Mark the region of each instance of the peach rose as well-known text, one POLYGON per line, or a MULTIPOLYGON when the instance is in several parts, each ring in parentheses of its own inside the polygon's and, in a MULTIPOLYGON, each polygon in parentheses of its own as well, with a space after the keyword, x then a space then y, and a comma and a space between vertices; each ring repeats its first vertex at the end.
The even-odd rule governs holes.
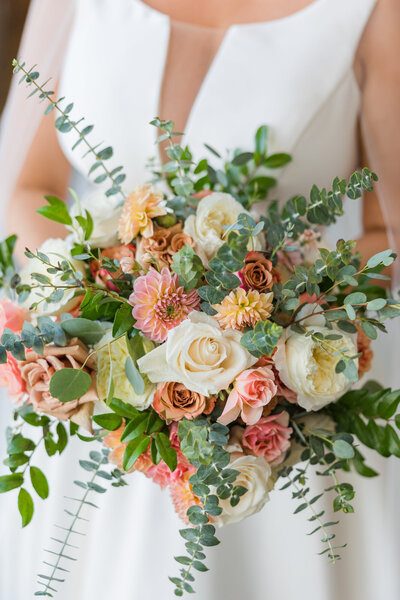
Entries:
POLYGON ((94 377, 95 362, 92 357, 88 359, 85 366, 85 371, 90 373, 92 377, 92 386, 86 394, 78 399, 64 403, 51 396, 49 389, 51 378, 55 372, 64 368, 71 368, 80 369, 88 356, 88 349, 79 339, 73 338, 69 343, 67 347, 45 346, 43 356, 32 351, 27 353, 26 360, 20 362, 21 376, 26 385, 26 390, 29 395, 29 399, 33 406, 35 411, 44 413, 61 420, 69 419, 88 430, 92 431, 91 418, 93 413, 94 403, 98 398, 95 388, 94 377))
POLYGON ((252 251, 247 254, 245 261, 245 265, 239 273, 239 276, 242 282, 242 287, 247 290, 256 290, 260 292, 263 292, 271 290, 272 286, 279 281, 281 278, 277 270, 273 267, 272 262, 265 257, 261 252, 252 251))
MULTIPOLYGON (((108 456, 109 462, 117 466, 121 470, 123 470, 123 454, 128 444, 121 442, 121 437, 127 423, 124 422, 117 430, 109 432, 103 439, 104 446, 112 450, 111 451, 108 456)), ((139 471, 145 474, 153 465, 149 451, 147 451, 140 455, 129 472, 139 471)))
POLYGON ((274 374, 271 368, 266 367, 244 370, 237 378, 234 385, 234 389, 230 392, 222 414, 217 421, 225 425, 233 421, 240 415, 244 422, 250 426, 258 422, 262 415, 263 407, 269 404, 277 393, 277 387, 274 380, 274 374))
POLYGON ((155 261, 160 268, 167 267, 171 265, 173 259, 173 255, 186 245, 193 246, 193 242, 192 238, 183 232, 182 223, 178 223, 173 226, 168 228, 160 227, 156 227, 152 236, 148 238, 142 238, 138 244, 137 261, 146 269, 150 267, 155 261))
POLYGON ((208 414, 213 410, 215 403, 215 398, 208 398, 201 394, 187 389, 182 383, 172 382, 168 382, 158 387, 153 400, 153 407, 164 419, 176 421, 183 418, 192 419, 203 413, 208 414))
MULTIPOLYGON (((297 393, 287 387, 281 380, 278 372, 274 364, 273 355, 271 358, 265 355, 260 358, 254 367, 262 367, 267 366, 271 368, 273 372, 275 377, 275 381, 277 388, 277 396, 281 396, 287 401, 293 404, 297 404, 297 393)), ((273 410, 278 402, 277 398, 275 403, 273 406, 273 402, 268 405, 270 412, 273 410)), ((268 416, 264 408, 263 412, 263 416, 268 416)))
POLYGON ((7 299, 3 299, 0 303, 0 333, 2 334, 6 328, 10 329, 14 332, 18 332, 22 330, 25 318, 25 312, 24 310, 7 299))
POLYGON ((261 456, 271 465, 279 465, 283 460, 286 453, 290 446, 290 437, 292 433, 292 428, 288 427, 289 421, 289 415, 285 410, 279 414, 271 415, 267 417, 263 417, 255 424, 245 428, 242 438, 242 443, 244 450, 255 456, 261 456))

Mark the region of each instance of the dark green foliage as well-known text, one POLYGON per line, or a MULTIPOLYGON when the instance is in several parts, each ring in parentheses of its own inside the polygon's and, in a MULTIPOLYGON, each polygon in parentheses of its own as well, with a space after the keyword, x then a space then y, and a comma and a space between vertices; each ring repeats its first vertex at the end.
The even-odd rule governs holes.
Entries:
MULTIPOLYGON (((365 445, 375 450, 384 457, 395 456, 400 458, 400 440, 395 428, 390 422, 396 413, 400 402, 400 391, 393 391, 389 389, 381 389, 371 392, 368 383, 362 389, 350 391, 341 398, 338 403, 329 406, 329 410, 341 430, 354 434, 365 445)), ((399 420, 396 424, 399 430, 399 420)))

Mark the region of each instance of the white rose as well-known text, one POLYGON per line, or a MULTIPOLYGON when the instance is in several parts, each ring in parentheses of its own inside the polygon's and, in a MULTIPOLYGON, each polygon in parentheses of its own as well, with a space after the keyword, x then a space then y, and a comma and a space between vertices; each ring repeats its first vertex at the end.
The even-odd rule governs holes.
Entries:
MULTIPOLYGON (((196 215, 190 215, 185 222, 184 232, 194 240, 196 251, 206 264, 214 257, 217 251, 223 244, 225 240, 226 227, 235 223, 241 213, 250 214, 242 205, 229 194, 219 192, 215 192, 201 199, 197 208, 196 215)), ((263 249, 265 242, 262 232, 249 242, 249 250, 259 250, 263 249)))
POLYGON ((217 517, 216 521, 219 526, 236 523, 260 511, 269 499, 269 491, 272 489, 273 485, 270 479, 271 475, 271 466, 261 457, 257 457, 248 455, 244 455, 230 462, 229 468, 233 469, 239 472, 234 484, 245 487, 247 491, 244 495, 240 497, 240 501, 236 506, 232 507, 229 499, 224 500, 220 500, 220 506, 224 511, 217 517))
MULTIPOLYGON (((340 359, 340 355, 334 355, 337 350, 347 350, 346 354, 353 355, 357 354, 357 345, 355 336, 341 332, 341 339, 327 341, 332 348, 330 352, 325 351, 311 336, 306 337, 287 328, 279 340, 274 357, 275 365, 284 384, 298 394, 297 402, 302 407, 310 411, 319 410, 328 404, 337 400, 350 388, 352 382, 342 373, 335 373, 335 366, 340 359)), ((325 335, 332 334, 331 330, 323 326, 325 318, 320 314, 313 314, 322 310, 315 304, 308 304, 299 313, 299 317, 311 315, 301 322, 306 328, 325 335)))
MULTIPOLYGON (((130 404, 139 410, 143 410, 149 407, 152 403, 156 387, 150 383, 144 376, 145 386, 144 394, 137 394, 134 390, 125 373, 125 363, 129 353, 125 338, 125 336, 113 341, 112 332, 108 331, 96 346, 97 351, 96 355, 97 359, 97 390, 99 397, 103 400, 107 398, 111 372, 110 363, 112 363, 112 376, 114 387, 114 396, 126 403, 130 404)), ((154 344, 150 341, 146 340, 146 346, 154 347, 154 344)))
MULTIPOLYGON (((52 291, 51 288, 37 288, 31 291, 29 296, 22 304, 23 307, 28 308, 35 302, 40 302, 35 312, 38 315, 56 315, 68 312, 78 305, 81 297, 76 295, 76 289, 65 291, 63 297, 57 302, 48 304, 41 302, 43 295, 50 296, 52 291)), ((61 262, 64 258, 73 264, 76 269, 83 271, 83 262, 71 258, 71 243, 69 239, 64 240, 59 238, 54 239, 50 238, 43 243, 39 251, 47 256, 52 264, 56 265, 61 262)), ((34 285, 38 285, 38 281, 31 277, 32 273, 37 273, 48 277, 54 286, 65 286, 66 282, 61 279, 61 274, 52 274, 47 272, 48 266, 40 260, 35 258, 29 260, 20 272, 21 284, 34 285)))
POLYGON ((172 381, 182 383, 190 390, 208 396, 227 388, 239 373, 253 365, 257 360, 240 343, 242 334, 234 330, 222 330, 214 319, 198 311, 192 311, 186 320, 168 332, 167 341, 138 361, 140 372, 146 374, 150 380, 155 383, 172 381))
MULTIPOLYGON (((115 197, 108 197, 102 192, 98 191, 91 194, 78 203, 77 202, 71 207, 70 212, 71 217, 75 217, 80 215, 85 216, 85 209, 89 212, 93 220, 93 231, 88 242, 94 248, 98 247, 102 248, 115 245, 119 243, 117 233, 118 222, 122 211, 122 207, 115 197)), ((74 226, 67 228, 72 232, 74 239, 78 243, 82 243, 77 234, 79 230, 79 226, 75 221, 74 226)))

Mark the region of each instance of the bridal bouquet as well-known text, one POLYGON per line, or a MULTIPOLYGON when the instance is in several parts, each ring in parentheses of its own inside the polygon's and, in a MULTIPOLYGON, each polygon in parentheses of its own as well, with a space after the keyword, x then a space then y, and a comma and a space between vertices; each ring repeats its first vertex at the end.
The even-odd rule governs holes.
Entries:
POLYGON ((108 185, 83 200, 74 193, 70 207, 56 197, 46 196, 47 205, 37 211, 45 218, 64 224, 69 234, 63 239, 49 239, 37 250, 26 248, 27 265, 17 272, 12 257, 16 237, 7 238, 0 247, 1 283, 9 297, 0 304, 0 378, 15 403, 15 425, 8 432, 8 474, 0 477, 0 492, 19 489, 18 504, 24 526, 31 522, 34 506, 29 484, 42 499, 50 492, 44 472, 33 464, 35 450, 42 442, 49 456, 63 452, 71 435, 98 446, 80 465, 90 473, 90 480, 74 482, 83 490, 65 535, 36 596, 52 596, 60 563, 89 494, 106 492, 101 480, 114 486, 126 485, 123 474, 138 471, 169 492, 176 511, 186 524, 180 533, 186 542, 187 555, 175 558, 181 566, 180 575, 171 578, 177 596, 192 592, 193 570, 206 571, 204 548, 218 544, 215 528, 247 518, 264 507, 272 490, 292 486, 297 512, 308 509, 314 532, 320 531, 327 555, 334 563, 340 556, 331 527, 308 485, 308 470, 315 465, 333 499, 333 511, 353 512, 354 487, 340 480, 351 468, 367 478, 378 474, 365 463, 361 443, 383 455, 400 457, 399 418, 395 417, 400 395, 374 382, 357 385, 373 361, 370 344, 385 327, 384 321, 400 315, 400 304, 378 285, 395 256, 390 249, 363 261, 355 249, 355 242, 339 240, 334 248, 324 248, 319 227, 331 225, 342 212, 342 197, 359 198, 378 178, 367 169, 353 174, 348 182, 336 178, 330 191, 313 186, 309 199, 298 195, 281 206, 266 198, 276 183, 271 170, 284 167, 291 159, 287 154, 267 154, 267 127, 257 129, 254 151, 233 151, 225 161, 212 147, 213 167, 207 158, 195 163, 189 148, 178 145, 172 122, 155 119, 152 124, 160 131, 158 142, 166 144, 167 162, 160 168, 153 164, 153 182, 125 192, 122 167, 108 168, 113 149, 94 147, 88 138, 93 126, 82 127, 69 116, 74 105, 63 108, 38 81, 40 75, 16 61, 15 68, 41 98, 50 101, 45 112, 60 111, 56 126, 60 132, 73 131, 74 145, 83 144, 94 157, 95 183, 108 185), (40 433, 28 437, 29 426, 40 433))

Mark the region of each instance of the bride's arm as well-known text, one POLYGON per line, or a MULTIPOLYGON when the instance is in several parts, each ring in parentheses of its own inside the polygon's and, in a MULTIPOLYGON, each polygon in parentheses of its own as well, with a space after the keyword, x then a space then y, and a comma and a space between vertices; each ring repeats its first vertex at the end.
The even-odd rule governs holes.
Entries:
POLYGON ((7 229, 9 234, 14 233, 18 234, 17 257, 22 260, 24 256, 25 246, 35 251, 47 237, 65 237, 66 231, 63 225, 45 219, 36 213, 36 209, 46 204, 43 195, 54 195, 65 200, 70 173, 70 165, 60 147, 52 118, 48 116, 43 116, 37 132, 19 177, 7 211, 7 229))
POLYGON ((379 0, 377 5, 363 36, 358 53, 359 76, 362 93, 362 116, 361 120, 362 136, 369 165, 378 174, 380 179, 377 189, 378 196, 373 194, 367 195, 364 205, 364 236, 359 243, 359 249, 366 257, 393 244, 395 250, 400 250, 400 71, 400 0, 379 0), (388 226, 389 242, 387 238, 385 222, 388 226))

